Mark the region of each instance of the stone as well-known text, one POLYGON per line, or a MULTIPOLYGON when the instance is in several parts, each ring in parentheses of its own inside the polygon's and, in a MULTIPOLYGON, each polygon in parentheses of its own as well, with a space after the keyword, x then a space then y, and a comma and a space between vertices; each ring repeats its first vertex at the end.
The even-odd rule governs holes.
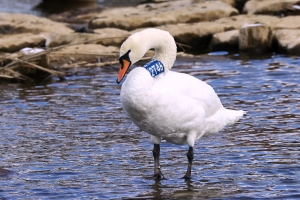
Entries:
POLYGON ((238 49, 239 34, 239 30, 232 30, 230 31, 222 32, 214 34, 210 43, 209 46, 210 51, 230 50, 238 49))
POLYGON ((292 54, 300 55, 300 30, 298 29, 281 29, 275 31, 275 38, 277 42, 279 49, 278 49, 280 52, 292 54))
POLYGON ((56 22, 52 21, 48 19, 27 14, 18 14, 4 13, 0 13, 0 34, 6 34, 27 33, 35 33, 48 32, 53 33, 51 32, 60 33, 65 33, 65 34, 74 32, 74 31, 63 24, 56 22))
POLYGON ((243 12, 249 14, 275 14, 279 15, 285 13, 287 10, 291 9, 292 5, 298 2, 299 0, 255 0, 251 0, 247 2, 246 3, 244 7, 243 12))
POLYGON ((280 20, 274 25, 274 29, 300 29, 300 16, 288 16, 286 17, 280 18, 280 20))
POLYGON ((43 46, 46 40, 44 36, 40 34, 25 33, 21 33, 19 34, 5 35, 1 35, 0 40, 0 52, 15 52, 26 47, 39 47, 43 46))
POLYGON ((238 14, 237 10, 228 4, 218 0, 214 1, 205 1, 183 0, 177 0, 179 1, 165 2, 161 3, 143 4, 136 7, 130 7, 107 9, 105 10, 96 17, 90 21, 89 26, 90 29, 95 29, 107 27, 114 27, 123 29, 128 30, 133 30, 138 28, 149 27, 154 27, 164 25, 183 23, 192 23, 204 21, 210 21, 224 17, 234 16, 238 14))
POLYGON ((275 16, 261 15, 237 15, 239 16, 234 16, 220 19, 215 21, 214 23, 223 24, 224 24, 231 27, 231 30, 235 29, 239 29, 245 24, 249 24, 260 23, 273 28, 276 24, 280 23, 281 19, 281 18, 275 16))
POLYGON ((119 47, 125 39, 129 36, 129 32, 120 29, 112 28, 105 28, 103 29, 98 29, 94 30, 94 33, 79 33, 63 34, 59 34, 55 33, 51 34, 47 37, 46 46, 47 47, 54 47, 67 44, 83 43, 96 44, 101 44, 107 46, 115 46, 119 47))
POLYGON ((262 25, 264 24, 247 24, 242 27, 239 32, 239 49, 243 51, 249 51, 257 53, 261 53, 265 52, 270 51, 272 47, 273 37, 272 29, 268 26, 262 25))
POLYGON ((50 53, 49 58, 51 62, 50 63, 51 67, 56 68, 60 68, 61 65, 81 62, 81 61, 89 63, 96 62, 100 60, 100 58, 105 57, 105 58, 110 57, 116 58, 119 53, 119 49, 120 48, 111 46, 107 47, 99 44, 80 44, 76 45, 71 45, 50 53))
POLYGON ((105 39, 98 42, 100 44, 107 46, 115 46, 119 47, 130 34, 128 31, 115 28, 105 28, 101 29, 95 29, 93 32, 103 38, 105 38, 105 39))

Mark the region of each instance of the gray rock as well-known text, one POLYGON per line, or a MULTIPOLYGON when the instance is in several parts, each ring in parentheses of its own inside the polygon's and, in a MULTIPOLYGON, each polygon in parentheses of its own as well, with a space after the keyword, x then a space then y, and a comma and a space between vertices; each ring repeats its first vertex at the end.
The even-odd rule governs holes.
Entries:
POLYGON ((123 29, 127 30, 131 30, 144 27, 152 27, 170 24, 187 23, 191 23, 205 21, 209 21, 238 14, 238 11, 230 5, 218 0, 214 1, 199 1, 201 2, 190 0, 181 0, 177 1, 167 2, 162 3, 152 4, 143 4, 136 7, 114 8, 105 10, 92 20, 89 24, 89 29, 94 29, 108 27, 114 27, 123 29))

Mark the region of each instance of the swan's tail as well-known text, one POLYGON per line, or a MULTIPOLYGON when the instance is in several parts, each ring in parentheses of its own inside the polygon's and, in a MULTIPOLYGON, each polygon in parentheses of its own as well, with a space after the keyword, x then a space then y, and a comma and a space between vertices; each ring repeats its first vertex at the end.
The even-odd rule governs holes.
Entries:
POLYGON ((235 110, 225 109, 224 112, 225 110, 224 114, 226 117, 227 125, 230 125, 236 122, 241 119, 244 114, 246 114, 246 111, 240 110, 235 110))

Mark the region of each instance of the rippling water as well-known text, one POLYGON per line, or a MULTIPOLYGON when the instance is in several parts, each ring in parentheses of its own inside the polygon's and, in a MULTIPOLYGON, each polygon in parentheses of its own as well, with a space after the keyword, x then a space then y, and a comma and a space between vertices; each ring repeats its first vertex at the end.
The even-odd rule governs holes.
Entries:
POLYGON ((243 58, 238 55, 218 56, 202 56, 195 58, 181 58, 175 65, 174 70, 190 74, 204 80, 214 87, 226 108, 248 110, 247 115, 238 123, 225 129, 217 135, 201 138, 194 147, 195 155, 191 181, 186 182, 181 178, 185 173, 187 162, 186 154, 188 147, 174 145, 163 142, 161 146, 161 163, 163 172, 167 179, 159 182, 152 180, 153 166, 152 149, 153 147, 148 135, 139 131, 123 113, 119 99, 120 86, 115 83, 117 70, 112 67, 89 69, 81 69, 76 76, 68 77, 63 83, 56 80, 41 84, 0 84, 0 124, 1 139, 0 144, 0 168, 8 169, 12 173, 0 172, 0 198, 9 198, 36 199, 40 198, 61 199, 75 198, 82 199, 92 198, 107 199, 119 199, 123 198, 152 199, 156 198, 169 199, 249 199, 254 198, 265 199, 300 199, 300 145, 299 141, 300 117, 300 77, 300 57, 286 57, 279 55, 274 55, 261 59, 251 59, 243 58))

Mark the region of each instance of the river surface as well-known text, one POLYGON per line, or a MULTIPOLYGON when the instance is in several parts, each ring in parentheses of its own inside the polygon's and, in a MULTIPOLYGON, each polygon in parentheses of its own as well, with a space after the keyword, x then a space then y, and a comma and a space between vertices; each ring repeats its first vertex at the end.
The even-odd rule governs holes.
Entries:
POLYGON ((43 83, 0 83, 0 131, 1 135, 0 146, 0 168, 10 170, 10 172, 0 172, 0 199, 151 199, 300 199, 300 144, 299 140, 300 118, 300 58, 273 54, 259 59, 242 57, 238 55, 226 55, 205 55, 194 58, 179 58, 172 70, 190 74, 209 83, 218 94, 225 107, 233 109, 242 109, 247 111, 247 115, 237 123, 224 129, 218 134, 202 138, 196 142, 194 149, 195 155, 192 171, 192 178, 189 182, 182 179, 187 167, 186 153, 189 147, 170 144, 163 141, 161 145, 161 166, 166 179, 161 181, 152 180, 153 169, 152 144, 147 133, 141 132, 128 118, 122 110, 119 98, 121 85, 116 85, 117 69, 111 66, 89 69, 80 68, 77 73, 62 82, 56 79, 43 83))

